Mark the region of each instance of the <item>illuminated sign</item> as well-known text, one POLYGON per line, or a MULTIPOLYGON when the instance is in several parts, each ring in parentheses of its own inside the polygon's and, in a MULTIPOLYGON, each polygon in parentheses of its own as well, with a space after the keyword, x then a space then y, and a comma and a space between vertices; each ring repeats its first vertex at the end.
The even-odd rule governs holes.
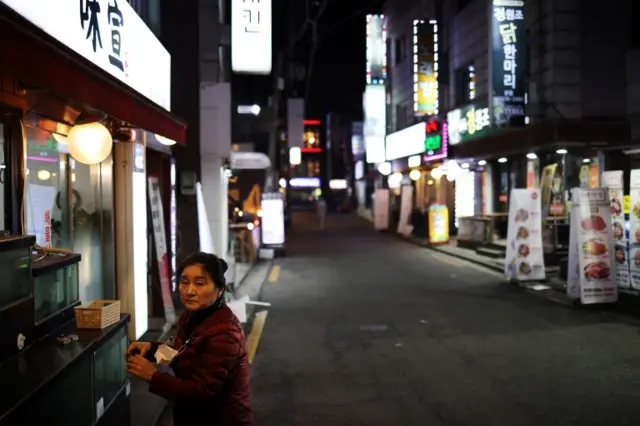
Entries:
POLYGON ((426 125, 425 152, 423 159, 426 162, 443 159, 448 156, 448 145, 447 126, 446 122, 441 123, 435 120, 430 120, 426 125))
POLYGON ((414 88, 414 112, 418 115, 434 115, 439 113, 438 61, 438 28, 437 21, 433 20, 427 22, 423 20, 414 20, 413 25, 413 66, 414 88))
POLYGON ((366 20, 366 80, 367 84, 384 84, 384 81, 387 77, 387 62, 386 41, 387 35, 386 20, 384 15, 367 15, 366 20))
POLYGON ((364 99, 364 137, 366 157, 367 163, 379 163, 385 161, 386 110, 386 90, 384 85, 367 85, 365 90, 364 99))
POLYGON ((264 193, 261 202, 261 207, 262 215, 261 222, 262 244, 268 246, 284 244, 285 240, 284 211, 284 202, 280 193, 276 192, 274 193, 264 193))
POLYGON ((291 147, 289 151, 289 162, 291 166, 295 166, 301 164, 301 148, 299 147, 291 147))
POLYGON ((451 111, 447 115, 449 144, 454 145, 481 136, 490 132, 491 128, 489 108, 486 106, 480 106, 470 105, 465 107, 451 111))
POLYGON ((344 179, 333 179, 329 181, 329 185, 330 189, 337 190, 343 190, 347 189, 348 185, 347 181, 344 179))
POLYGON ((446 152, 443 152, 443 147, 440 123, 436 120, 430 120, 427 122, 419 123, 394 133, 387 136, 385 143, 386 159, 391 160, 418 155, 425 153, 430 160, 446 157, 446 152))
POLYGON ((363 137, 363 122, 353 122, 352 125, 352 135, 351 139, 352 145, 352 155, 359 155, 365 152, 364 148, 363 137))
POLYGON ((494 125, 502 126, 511 123, 513 118, 522 118, 521 123, 524 124, 525 86, 526 60, 524 8, 524 1, 518 0, 493 0, 492 39, 492 53, 493 119, 494 125))
POLYGON ((272 67, 272 5, 271 0, 263 0, 256 2, 247 2, 243 0, 232 0, 231 5, 231 59, 232 71, 237 73, 260 74, 265 75, 271 73, 272 67))
POLYGON ((298 177, 290 179, 289 186, 296 188, 320 188, 321 184, 320 178, 316 177, 298 177))

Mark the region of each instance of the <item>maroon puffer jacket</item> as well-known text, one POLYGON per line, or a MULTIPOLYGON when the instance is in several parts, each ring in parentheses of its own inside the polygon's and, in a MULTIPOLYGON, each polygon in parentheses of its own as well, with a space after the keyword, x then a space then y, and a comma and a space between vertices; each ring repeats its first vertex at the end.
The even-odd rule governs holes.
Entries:
MULTIPOLYGON (((250 407, 249 370, 247 345, 241 324, 232 312, 225 304, 220 307, 193 315, 184 312, 180 317, 178 325, 178 334, 172 347, 178 350, 191 334, 191 339, 185 350, 178 356, 172 366, 176 376, 165 373, 157 372, 153 375, 149 390, 153 393, 174 402, 174 426, 249 426, 253 424, 252 411, 250 407)), ((158 345, 154 345, 149 355, 154 354, 158 345)))

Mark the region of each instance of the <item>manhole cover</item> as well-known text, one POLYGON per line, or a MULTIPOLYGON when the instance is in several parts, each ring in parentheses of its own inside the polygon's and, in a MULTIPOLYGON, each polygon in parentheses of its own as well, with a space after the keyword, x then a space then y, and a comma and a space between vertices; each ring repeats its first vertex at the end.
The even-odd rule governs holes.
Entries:
POLYGON ((381 332, 389 330, 389 326, 382 324, 370 324, 366 325, 359 326, 359 330, 363 331, 374 332, 381 332))

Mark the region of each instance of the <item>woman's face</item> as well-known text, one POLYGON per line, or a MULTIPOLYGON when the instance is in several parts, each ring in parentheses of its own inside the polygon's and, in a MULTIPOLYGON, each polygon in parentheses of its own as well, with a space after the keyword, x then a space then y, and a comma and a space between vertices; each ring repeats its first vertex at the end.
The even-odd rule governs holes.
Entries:
POLYGON ((216 301, 222 291, 215 287, 213 279, 211 277, 201 265, 192 265, 185 268, 181 276, 180 281, 179 290, 182 302, 186 309, 192 312, 201 310, 210 306, 216 301))

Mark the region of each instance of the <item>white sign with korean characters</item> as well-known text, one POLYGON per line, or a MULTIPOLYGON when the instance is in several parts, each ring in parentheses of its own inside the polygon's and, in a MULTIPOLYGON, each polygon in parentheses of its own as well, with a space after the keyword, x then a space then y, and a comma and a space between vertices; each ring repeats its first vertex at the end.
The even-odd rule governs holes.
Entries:
MULTIPOLYGON (((630 288, 631 284, 628 258, 629 258, 628 240, 626 235, 624 209, 623 207, 624 199, 623 176, 623 171, 607 171, 602 173, 603 186, 609 189, 612 221, 612 230, 616 267, 616 279, 618 287, 623 288, 630 288)), ((594 250, 597 248, 593 246, 590 249, 594 250)))
POLYGON ((541 195, 539 189, 512 189, 509 199, 509 209, 507 237, 507 248, 505 262, 505 274, 508 279, 522 281, 545 280, 545 272, 544 255, 542 250, 541 215, 541 195))
POLYGON ((170 110, 171 68, 171 56, 126 0, 0 0, 9 7, 49 35, 81 56, 126 84, 165 109, 170 110))
POLYGON ((237 73, 267 75, 271 73, 272 67, 272 0, 232 0, 231 5, 231 59, 232 71, 237 73))
POLYGON ((579 298, 582 304, 615 303, 618 298, 618 290, 616 282, 616 265, 613 261, 614 253, 612 234, 612 224, 609 191, 605 188, 594 188, 590 189, 574 188, 572 192, 572 200, 570 248, 568 269, 569 279, 567 290, 568 297, 579 298))
POLYGON ((631 286, 633 289, 640 290, 640 169, 631 170, 630 179, 630 200, 629 223, 629 263, 631 279, 631 286))

